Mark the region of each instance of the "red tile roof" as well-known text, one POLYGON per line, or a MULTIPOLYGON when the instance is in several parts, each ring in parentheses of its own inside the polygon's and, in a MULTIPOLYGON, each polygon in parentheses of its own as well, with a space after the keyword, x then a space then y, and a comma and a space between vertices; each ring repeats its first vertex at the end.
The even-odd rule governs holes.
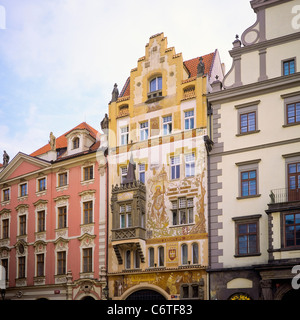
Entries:
MULTIPOLYGON (((189 78, 192 78, 197 76, 197 67, 199 63, 200 57, 196 57, 198 58, 191 59, 183 62, 183 63, 187 70, 189 74, 189 78)), ((205 65, 205 74, 208 74, 210 77, 211 70, 213 63, 215 55, 215 52, 202 56, 204 65, 205 65)), ((119 97, 123 97, 130 96, 130 77, 128 77, 123 87, 119 96, 119 97)))
MULTIPOLYGON (((66 135, 72 131, 78 129, 84 129, 88 130, 90 135, 95 139, 96 139, 99 132, 85 122, 82 122, 82 123, 65 133, 57 138, 56 139, 56 149, 66 148, 67 146, 67 140, 66 135)), ((51 150, 50 144, 49 143, 29 155, 31 156, 38 156, 43 154, 51 150)), ((96 141, 94 145, 92 145, 90 149, 92 150, 96 150, 99 146, 99 141, 96 141)))

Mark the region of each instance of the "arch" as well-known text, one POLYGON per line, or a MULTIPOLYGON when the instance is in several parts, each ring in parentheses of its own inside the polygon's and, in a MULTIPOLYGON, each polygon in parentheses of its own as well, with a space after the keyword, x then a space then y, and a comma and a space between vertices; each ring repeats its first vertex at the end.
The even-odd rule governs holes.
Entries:
POLYGON ((94 301, 96 299, 94 297, 90 295, 85 295, 87 296, 83 296, 80 300, 90 301, 94 301))
POLYGON ((282 299, 289 291, 293 290, 293 289, 290 283, 285 283, 281 285, 280 285, 275 294, 274 299, 275 300, 282 300, 282 299))
POLYGON ((80 145, 80 141, 79 137, 75 137, 72 141, 73 149, 78 149, 80 145))
POLYGON ((166 300, 170 299, 169 298, 169 295, 161 288, 155 285, 144 283, 146 284, 140 284, 130 288, 124 292, 122 296, 121 295, 120 300, 127 300, 128 297, 134 293, 140 291, 144 290, 148 290, 153 291, 160 295, 166 300))

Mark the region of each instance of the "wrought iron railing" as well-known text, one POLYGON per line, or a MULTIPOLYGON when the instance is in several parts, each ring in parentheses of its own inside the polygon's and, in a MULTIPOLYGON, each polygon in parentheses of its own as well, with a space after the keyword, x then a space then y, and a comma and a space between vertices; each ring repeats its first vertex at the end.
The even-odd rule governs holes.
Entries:
POLYGON ((300 190, 299 188, 295 189, 283 188, 279 188, 281 189, 275 189, 271 190, 270 195, 269 195, 271 200, 270 202, 271 204, 288 202, 299 201, 300 201, 300 190))

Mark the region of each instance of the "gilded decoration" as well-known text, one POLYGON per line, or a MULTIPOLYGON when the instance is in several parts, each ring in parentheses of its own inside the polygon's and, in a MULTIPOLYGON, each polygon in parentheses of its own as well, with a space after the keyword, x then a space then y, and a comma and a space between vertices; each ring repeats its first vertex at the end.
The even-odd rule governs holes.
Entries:
POLYGON ((197 234, 206 233, 205 202, 205 197, 206 193, 204 177, 204 170, 200 173, 192 177, 190 177, 174 182, 169 182, 164 164, 160 172, 153 168, 153 177, 147 180, 148 186, 148 204, 147 208, 148 212, 147 229, 150 230, 153 238, 168 236, 173 236, 187 234, 197 234), (190 196, 194 196, 195 219, 193 224, 175 227, 170 228, 171 222, 168 213, 171 206, 170 200, 182 196, 190 196))
POLYGON ((152 285, 156 285, 164 290, 170 295, 180 295, 180 288, 182 284, 193 283, 199 283, 203 282, 204 270, 198 270, 196 271, 174 271, 165 273, 159 272, 148 273, 140 274, 129 274, 125 277, 121 276, 112 276, 113 284, 114 285, 113 292, 114 297, 119 297, 129 289, 135 286, 143 283, 147 283, 152 285))

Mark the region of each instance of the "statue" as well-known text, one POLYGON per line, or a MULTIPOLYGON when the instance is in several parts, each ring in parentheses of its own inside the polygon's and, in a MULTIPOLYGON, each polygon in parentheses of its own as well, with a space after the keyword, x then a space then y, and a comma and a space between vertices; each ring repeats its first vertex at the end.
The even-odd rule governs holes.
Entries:
POLYGON ((103 130, 108 129, 109 125, 109 121, 107 113, 106 113, 104 118, 103 119, 100 124, 101 125, 101 129, 103 130))
POLYGON ((197 77, 200 77, 204 75, 205 71, 205 64, 203 63, 203 59, 204 58, 200 57, 199 63, 197 67, 197 77))
POLYGON ((52 151, 56 151, 56 139, 52 132, 50 132, 50 139, 49 143, 52 151))
POLYGON ((112 92, 112 98, 111 102, 113 102, 117 101, 117 100, 119 96, 119 92, 117 86, 117 85, 115 82, 114 88, 112 92))
POLYGON ((7 154, 5 150, 4 149, 3 158, 3 165, 5 168, 8 164, 10 158, 8 154, 7 154))

